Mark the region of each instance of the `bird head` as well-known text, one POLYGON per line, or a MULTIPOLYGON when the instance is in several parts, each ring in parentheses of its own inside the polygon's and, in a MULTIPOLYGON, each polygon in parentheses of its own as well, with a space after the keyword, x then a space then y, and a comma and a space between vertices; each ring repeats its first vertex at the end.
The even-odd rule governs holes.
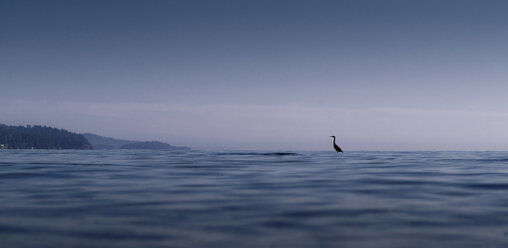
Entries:
POLYGON ((335 138, 335 136, 331 136, 329 137, 335 138))

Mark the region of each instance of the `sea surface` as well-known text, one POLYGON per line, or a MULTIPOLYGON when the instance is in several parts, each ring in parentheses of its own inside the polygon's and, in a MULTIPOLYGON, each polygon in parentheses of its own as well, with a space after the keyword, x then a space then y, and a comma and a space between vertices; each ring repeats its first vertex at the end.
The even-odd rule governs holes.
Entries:
POLYGON ((320 247, 508 247, 508 152, 347 152, 339 155, 333 151, 319 152, 277 152, 229 151, 218 152, 200 151, 177 152, 138 150, 0 150, 0 246, 8 248, 25 247, 320 247))

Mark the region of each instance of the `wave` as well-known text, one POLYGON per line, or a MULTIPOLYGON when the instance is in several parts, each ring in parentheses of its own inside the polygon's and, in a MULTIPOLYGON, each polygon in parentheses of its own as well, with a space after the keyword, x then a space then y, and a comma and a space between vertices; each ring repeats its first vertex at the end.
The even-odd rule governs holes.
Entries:
POLYGON ((220 153, 214 153, 217 155, 225 155, 244 156, 297 156, 302 154, 291 152, 222 152, 220 153))

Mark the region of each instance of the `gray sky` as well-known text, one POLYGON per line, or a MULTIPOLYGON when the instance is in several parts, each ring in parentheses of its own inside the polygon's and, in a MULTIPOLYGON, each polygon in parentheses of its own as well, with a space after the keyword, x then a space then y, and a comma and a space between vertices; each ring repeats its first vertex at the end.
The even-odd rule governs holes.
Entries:
POLYGON ((508 1, 360 1, 182 1, 12 1, 0 0, 0 123, 15 125, 37 124, 125 139, 156 140, 203 149, 324 150, 332 148, 330 135, 336 135, 343 150, 508 150, 508 14, 508 1))

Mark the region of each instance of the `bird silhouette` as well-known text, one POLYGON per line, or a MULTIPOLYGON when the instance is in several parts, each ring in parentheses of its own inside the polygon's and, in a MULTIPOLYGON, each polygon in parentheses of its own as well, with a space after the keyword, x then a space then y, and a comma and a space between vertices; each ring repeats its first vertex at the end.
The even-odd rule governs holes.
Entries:
POLYGON ((335 141, 336 141, 336 137, 335 136, 331 136, 329 137, 333 137, 333 143, 334 149, 338 152, 336 153, 340 152, 343 153, 342 149, 337 145, 335 141))

